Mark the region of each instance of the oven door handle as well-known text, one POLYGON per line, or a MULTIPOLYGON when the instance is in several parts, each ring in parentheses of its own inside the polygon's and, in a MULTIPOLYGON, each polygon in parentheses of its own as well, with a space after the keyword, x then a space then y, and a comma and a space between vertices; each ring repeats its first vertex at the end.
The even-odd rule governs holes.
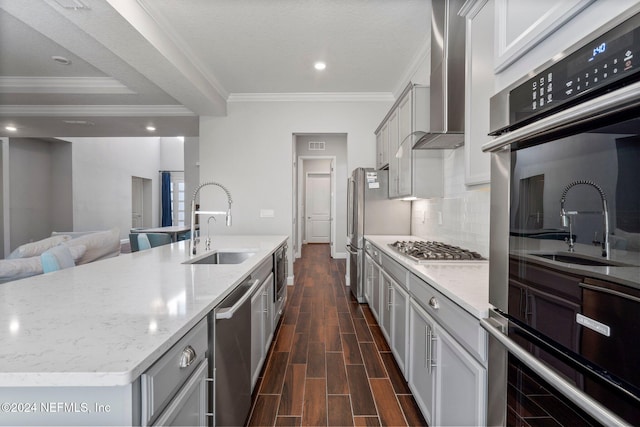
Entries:
POLYGON ((480 324, 485 330, 511 353, 541 377, 556 388, 565 396, 575 404, 604 425, 629 425, 629 423, 620 418, 589 396, 578 389, 546 366, 528 352, 514 342, 503 332, 501 324, 495 320, 490 318, 480 319, 480 324))

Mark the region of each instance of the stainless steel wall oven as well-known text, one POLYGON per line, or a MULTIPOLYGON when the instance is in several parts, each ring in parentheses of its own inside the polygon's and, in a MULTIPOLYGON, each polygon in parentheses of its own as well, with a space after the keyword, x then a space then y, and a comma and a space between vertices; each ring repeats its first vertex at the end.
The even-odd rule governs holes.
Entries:
POLYGON ((494 308, 481 324, 489 333, 489 425, 593 425, 640 424, 640 340, 637 332, 640 325, 640 12, 639 6, 563 53, 563 59, 547 63, 492 98, 491 130, 497 137, 483 148, 492 153, 491 236, 490 261, 490 302, 494 308))

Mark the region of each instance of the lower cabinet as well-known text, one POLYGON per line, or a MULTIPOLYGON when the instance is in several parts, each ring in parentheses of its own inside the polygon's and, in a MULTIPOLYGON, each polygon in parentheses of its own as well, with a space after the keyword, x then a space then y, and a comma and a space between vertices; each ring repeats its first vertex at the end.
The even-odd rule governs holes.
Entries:
POLYGON ((384 294, 382 298, 383 302, 382 329, 389 343, 398 365, 406 378, 407 373, 406 366, 406 359, 408 320, 409 294, 393 279, 382 269, 381 274, 382 291, 384 294))
POLYGON ((365 298, 376 320, 380 321, 379 309, 380 303, 380 278, 379 267, 378 265, 371 256, 365 253, 365 288, 364 290, 365 298))
POLYGON ((253 295, 251 299, 251 370, 252 388, 255 386, 266 357, 270 345, 273 337, 273 330, 274 306, 273 302, 274 282, 274 277, 272 272, 253 295))
POLYGON ((438 323, 414 300, 411 299, 409 311, 409 376, 408 383, 421 410, 425 419, 429 425, 457 426, 468 425, 481 425, 485 424, 486 402, 486 369, 478 362, 438 323))

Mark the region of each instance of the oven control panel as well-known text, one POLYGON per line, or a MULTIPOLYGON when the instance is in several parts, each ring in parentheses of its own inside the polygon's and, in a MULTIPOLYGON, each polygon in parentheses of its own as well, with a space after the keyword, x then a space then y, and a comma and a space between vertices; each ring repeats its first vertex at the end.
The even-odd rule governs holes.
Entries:
POLYGON ((509 125, 529 123, 533 118, 550 113, 562 105, 567 106, 617 86, 638 78, 637 72, 640 71, 640 15, 636 15, 628 20, 545 69, 509 92, 509 125))

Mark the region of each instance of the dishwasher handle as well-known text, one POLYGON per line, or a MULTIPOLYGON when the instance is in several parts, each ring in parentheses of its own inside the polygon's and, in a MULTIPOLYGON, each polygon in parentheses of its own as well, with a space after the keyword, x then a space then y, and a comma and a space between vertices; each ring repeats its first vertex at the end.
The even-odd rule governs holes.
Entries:
POLYGON ((256 279, 253 284, 244 294, 233 306, 220 309, 216 312, 215 317, 217 319, 231 319, 234 315, 237 310, 249 299, 260 284, 260 279, 256 279))

